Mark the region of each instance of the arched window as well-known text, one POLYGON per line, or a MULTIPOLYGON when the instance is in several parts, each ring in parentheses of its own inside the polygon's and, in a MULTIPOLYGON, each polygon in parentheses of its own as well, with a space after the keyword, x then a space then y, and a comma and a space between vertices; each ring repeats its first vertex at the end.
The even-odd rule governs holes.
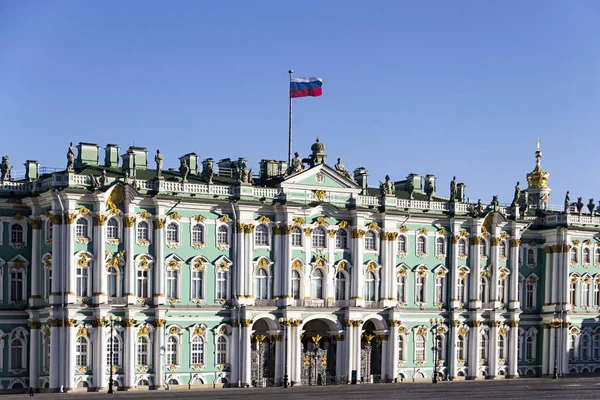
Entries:
POLYGON ((501 240, 499 244, 499 249, 498 247, 499 253, 499 257, 506 258, 507 256, 507 245, 506 241, 502 240, 501 240))
POLYGON ((200 336, 197 335, 193 337, 191 345, 191 364, 196 365, 204 364, 204 339, 200 336))
POLYGON ((321 227, 318 227, 313 230, 312 235, 312 246, 315 248, 325 248, 326 246, 326 234, 325 229, 321 227))
POLYGON ((120 239, 119 238, 119 226, 118 221, 114 218, 110 218, 107 223, 106 234, 107 232, 107 239, 112 240, 120 239))
POLYGON ((436 253, 437 255, 441 255, 445 254, 445 243, 444 238, 440 237, 439 236, 436 240, 436 253))
POLYGON ((364 237, 364 242, 365 250, 370 251, 375 251, 376 249, 376 236, 374 232, 372 231, 367 231, 364 237))
POLYGON ((584 280, 583 281, 581 285, 582 296, 582 300, 581 305, 585 307, 590 305, 589 304, 589 290, 590 284, 584 280))
POLYGON ((365 281, 365 300, 368 301, 376 301, 376 280, 375 276, 373 272, 369 271, 366 276, 365 281))
POLYGON ((346 276, 344 272, 340 271, 338 271, 335 276, 335 300, 338 301, 342 301, 346 300, 346 276))
POLYGON ((166 234, 166 241, 169 242, 174 243, 178 243, 179 241, 179 229, 178 225, 174 222, 172 222, 167 225, 166 234))
POLYGON ((89 236, 88 230, 89 226, 87 219, 81 217, 77 219, 75 233, 77 238, 88 238, 89 236))
POLYGON ((179 270, 175 269, 167 269, 166 274, 166 297, 169 299, 179 299, 179 286, 178 284, 179 270))
POLYGON ((268 229, 266 225, 261 224, 256 226, 254 233, 255 246, 267 246, 268 244, 268 229))
POLYGON ((292 296, 294 300, 299 300, 300 298, 301 279, 300 274, 296 269, 292 270, 292 296))
POLYGON ((436 335, 435 338, 435 342, 434 351, 436 352, 437 360, 443 360, 444 358, 445 351, 444 346, 444 339, 443 335, 436 335))
POLYGON ((121 366, 121 356, 122 350, 120 345, 121 343, 119 335, 114 335, 107 339, 106 365, 109 366, 111 365, 111 346, 112 348, 112 366, 121 366))
POLYGON ((219 336, 217 340, 216 353, 216 360, 217 364, 221 365, 222 364, 227 364, 227 339, 223 336, 219 336))
POLYGON ((118 272, 116 268, 112 266, 108 268, 107 273, 107 291, 108 297, 118 297, 119 295, 118 284, 118 272))
POLYGON ((166 349, 166 365, 178 365, 178 339, 174 336, 169 336, 167 340, 166 349))
POLYGON ((137 240, 140 241, 149 241, 149 224, 145 221, 140 221, 137 225, 137 240))
POLYGON ((600 266, 600 248, 597 248, 595 251, 595 264, 598 266, 600 266))
POLYGON ((89 344, 87 338, 81 336, 76 339, 75 354, 75 367, 87 367, 89 364, 89 356, 88 358, 89 344))
POLYGON ((440 275, 435 277, 435 304, 445 304, 445 279, 446 281, 445 275, 440 275))
POLYGON ((220 225, 217 230, 217 244, 220 245, 228 245, 229 243, 228 227, 225 225, 220 225))
POLYGON ((465 341, 464 336, 460 335, 459 335, 457 339, 457 359, 460 360, 465 360, 465 341))
POLYGON ((461 238, 458 242, 458 255, 462 257, 464 257, 467 255, 466 250, 466 240, 463 238, 461 238))
POLYGON ((498 279, 498 301, 501 303, 505 303, 506 293, 506 280, 504 279, 498 279))
POLYGON ((527 264, 531 266, 531 265, 535 265, 535 254, 534 250, 530 248, 530 249, 527 250, 527 264))
POLYGON ((336 233, 335 238, 336 248, 339 249, 345 249, 347 248, 347 244, 348 238, 347 231, 343 229, 338 229, 336 233))
POLYGON ((291 234, 291 238, 292 246, 297 247, 301 247, 302 245, 302 230, 298 227, 294 227, 292 230, 291 234))
POLYGON ((403 303, 407 302, 406 301, 406 276, 405 274, 397 273, 397 301, 403 303))
POLYGON ((593 302, 593 306, 600 306, 600 285, 598 281, 598 276, 597 276, 595 281, 594 282, 594 287, 593 302))
POLYGON ((572 247, 570 251, 570 262, 573 263, 578 263, 578 256, 577 249, 576 247, 572 247))
POLYGON ((535 279, 528 279, 526 285, 526 297, 525 302, 526 300, 525 306, 528 310, 529 309, 535 308, 536 304, 535 300, 536 296, 536 283, 535 279))
POLYGON ((146 269, 138 269, 136 279, 136 293, 137 297, 142 298, 150 298, 149 292, 150 293, 149 271, 146 269))
POLYGON ((502 335, 501 334, 498 338, 498 355, 499 359, 505 359, 505 337, 502 335))
POLYGON ((584 248, 583 251, 583 263, 586 264, 590 264, 591 262, 591 250, 588 248, 584 248))
POLYGON ((262 268, 259 268, 256 273, 256 299, 268 299, 268 275, 266 270, 262 268))
POLYGON ((569 336, 569 348, 568 352, 570 361, 571 360, 575 360, 576 359, 576 355, 577 335, 573 334, 569 336))
POLYGON ((594 360, 596 360, 600 359, 600 333, 596 332, 593 336, 593 356, 594 360))
POLYGON ((533 336, 528 336, 526 340, 525 351, 525 355, 527 360, 535 360, 536 357, 535 352, 535 344, 533 336))
POLYGON ((191 291, 192 291, 191 295, 192 299, 204 299, 204 270, 198 270, 194 269, 192 272, 192 286, 191 291))
POLYGON ((87 266, 80 266, 78 265, 76 269, 76 297, 88 297, 89 269, 87 266))
POLYGON ((415 342, 415 361, 425 361, 425 345, 426 341, 424 335, 416 335, 415 342))
POLYGON ((10 363, 11 369, 21 369, 25 368, 24 359, 24 344, 22 340, 18 339, 13 339, 10 344, 11 348, 11 358, 10 363))
POLYGON ((215 298, 218 300, 222 300, 227 299, 227 293, 228 271, 222 269, 218 269, 216 275, 216 291, 215 298))
POLYGON ((460 278, 460 276, 457 280, 457 300, 462 303, 464 304, 465 303, 466 295, 467 281, 466 277, 464 278, 460 278))
POLYGON ((577 296, 577 288, 578 280, 576 277, 572 277, 571 280, 569 288, 569 293, 570 301, 571 305, 576 306, 578 305, 577 296))
POLYGON ((137 365, 142 365, 146 366, 149 365, 149 343, 148 338, 144 336, 139 336, 137 342, 137 365))
POLYGON ((487 280, 485 277, 481 277, 480 282, 480 297, 481 301, 485 303, 489 300, 488 296, 489 292, 488 289, 487 280))
POLYGON ((406 254, 407 252, 407 247, 406 236, 402 235, 399 235, 398 240, 398 251, 399 253, 406 254))
POLYGON ((480 257, 487 257, 488 253, 487 252, 487 240, 482 238, 479 245, 480 257))
POLYGON ((416 242, 416 250, 417 254, 425 254, 426 252, 426 238, 423 236, 418 236, 416 242))
POLYGON ((481 333, 480 338, 479 355, 480 359, 484 360, 487 359, 487 346, 488 348, 487 342, 487 338, 483 333, 482 335, 481 333))
POLYGON ((319 269, 315 269, 312 274, 312 298, 315 299, 323 299, 323 272, 319 269))
POLYGON ((398 337, 398 343, 399 349, 398 360, 401 361, 406 361, 406 342, 405 335, 401 333, 398 337))
POLYGON ((20 224, 13 224, 11 227, 11 242, 14 244, 22 244, 24 243, 24 239, 23 228, 20 224))
POLYGON ((418 303, 424 303, 425 301, 425 278, 426 277, 417 275, 415 282, 416 289, 415 292, 415 302, 418 303))
POLYGON ((143 378, 138 381, 136 386, 145 387, 145 386, 149 386, 149 381, 147 379, 143 379, 143 378))
POLYGON ((197 224, 193 226, 192 231, 192 243, 197 244, 203 244, 205 243, 204 236, 204 226, 200 224, 197 224))
POLYGON ((590 356, 590 344, 591 346, 590 338, 588 334, 583 334, 581 337, 581 342, 580 347, 581 355, 580 359, 584 361, 585 361, 589 360, 590 356))

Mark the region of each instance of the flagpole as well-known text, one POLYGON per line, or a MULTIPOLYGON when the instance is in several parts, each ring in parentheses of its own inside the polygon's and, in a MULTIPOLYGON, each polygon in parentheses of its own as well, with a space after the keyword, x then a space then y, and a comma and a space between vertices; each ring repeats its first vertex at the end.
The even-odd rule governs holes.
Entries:
MULTIPOLYGON (((291 166, 292 160, 292 100, 291 91, 289 94, 289 133, 288 154, 288 165, 291 166)), ((290 69, 288 72, 290 77, 290 91, 291 89, 292 75, 294 71, 290 69)))

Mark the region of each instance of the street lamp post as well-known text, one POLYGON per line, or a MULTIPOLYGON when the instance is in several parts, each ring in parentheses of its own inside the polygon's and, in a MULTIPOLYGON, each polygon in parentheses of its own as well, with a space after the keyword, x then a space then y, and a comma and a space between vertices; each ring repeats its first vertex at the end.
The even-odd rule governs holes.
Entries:
POLYGON ((109 385, 108 394, 114 394, 113 385, 113 357, 114 347, 113 349, 114 341, 113 333, 114 327, 114 322, 121 322, 121 317, 115 316, 113 315, 108 318, 104 320, 109 323, 110 329, 110 357, 109 385))
POLYGON ((558 318, 555 318, 551 320, 552 325, 555 329, 555 339, 554 354, 554 366, 553 379, 558 379, 558 329, 562 324, 562 320, 558 318))
POLYGON ((283 388, 288 388, 288 370, 287 359, 288 339, 288 335, 287 328, 289 324, 289 318, 280 317, 279 320, 280 324, 283 326, 284 340, 284 353, 283 357, 284 369, 283 384, 283 388))
POLYGON ((437 342, 438 326, 444 321, 440 318, 434 318, 429 320, 432 327, 433 337, 434 364, 434 371, 432 381, 434 384, 438 383, 438 375, 437 371, 438 359, 438 349, 437 342))

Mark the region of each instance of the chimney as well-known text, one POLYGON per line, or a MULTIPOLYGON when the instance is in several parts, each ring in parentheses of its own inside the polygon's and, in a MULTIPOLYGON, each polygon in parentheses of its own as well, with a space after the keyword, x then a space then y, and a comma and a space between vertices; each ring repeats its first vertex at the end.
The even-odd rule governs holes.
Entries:
POLYGON ((354 178, 355 180, 362 189, 361 194, 363 195, 367 195, 368 191, 368 185, 367 181, 368 173, 366 169, 362 167, 360 167, 354 170, 354 178))
POLYGON ((456 196, 458 201, 463 202, 465 201, 465 191, 466 185, 463 183, 458 183, 457 186, 457 196, 456 196))
POLYGON ((27 160, 25 164, 25 179, 29 181, 33 181, 38 179, 39 177, 39 165, 38 161, 34 160, 27 160))
POLYGON ((119 150, 120 150, 118 146, 114 144, 107 144, 105 148, 105 155, 104 166, 110 168, 117 168, 119 163, 119 150))
POLYGON ((93 166, 99 166, 99 152, 100 146, 96 145, 98 144, 80 142, 77 146, 78 152, 74 165, 75 168, 80 168, 86 165, 93 166))
POLYGON ((122 172, 132 178, 136 178, 136 159, 135 154, 131 147, 130 147, 127 152, 121 156, 123 160, 122 167, 122 172))

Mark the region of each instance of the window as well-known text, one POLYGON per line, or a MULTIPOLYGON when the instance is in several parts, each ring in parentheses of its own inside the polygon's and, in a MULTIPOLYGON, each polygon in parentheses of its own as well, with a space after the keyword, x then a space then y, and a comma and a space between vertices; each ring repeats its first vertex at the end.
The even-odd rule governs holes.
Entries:
POLYGON ((52 240, 53 236, 53 225, 51 220, 49 218, 46 223, 46 240, 52 240))
POLYGON ((435 282, 435 303, 436 305, 445 303, 445 298, 444 294, 445 288, 445 276, 437 276, 435 282))
POLYGON ((517 353, 517 358, 520 362, 522 360, 522 356, 523 352, 522 353, 523 338, 523 334, 521 333, 518 334, 517 353))
POLYGON ((526 346, 525 352, 527 361, 528 360, 535 360, 536 356, 535 355, 535 344, 534 339, 532 336, 528 336, 526 340, 526 346))
POLYGON ((43 356, 42 361, 42 367, 45 368, 49 368, 50 366, 50 351, 51 353, 50 346, 50 339, 48 338, 49 339, 44 339, 42 347, 42 352, 43 356))
POLYGON ((530 265, 530 266, 535 265, 535 253, 533 249, 528 249, 527 252, 527 264, 530 265))
POLYGON ((88 353, 89 344, 86 337, 81 336, 76 339, 75 355, 75 359, 76 367, 88 367, 88 358, 89 360, 88 353))
POLYGON ((335 300, 338 301, 342 301, 346 300, 346 276, 344 272, 340 271, 336 273, 335 278, 335 300))
POLYGON ((461 238, 458 242, 458 256, 460 257, 464 257, 467 255, 466 250, 466 240, 463 238, 461 238))
POLYGON ((596 360, 600 359, 600 333, 595 333, 593 336, 593 356, 594 360, 596 360))
POLYGON ((406 301, 406 275, 398 273, 397 274, 397 301, 403 303, 407 302, 406 301))
POLYGON ((166 241, 169 242, 174 243, 178 243, 179 241, 179 228, 177 224, 173 222, 172 222, 167 225, 166 234, 166 241))
POLYGON ((261 225, 256 226, 255 230, 254 235, 255 246, 267 246, 268 244, 268 229, 265 225, 261 224, 261 225))
POLYGON ((18 224, 13 224, 11 227, 11 243, 16 244, 23 244, 24 242, 24 231, 22 226, 18 224))
POLYGON ((295 227, 292 229, 291 238, 291 242, 292 246, 297 247, 301 247, 302 245, 302 231, 299 227, 295 227))
POLYGON ((166 272, 166 297, 169 299, 178 299, 178 270, 172 269, 168 269, 166 272))
POLYGON ((178 342, 177 338, 173 336, 169 336, 167 340, 166 349, 166 364, 169 365, 178 365, 178 342))
POLYGON ((217 244, 220 245, 228 245, 229 243, 228 227, 225 225, 220 225, 217 230, 217 244))
POLYGON ((89 236, 88 232, 89 228, 88 220, 82 217, 77 220, 75 233, 77 238, 88 238, 89 236))
POLYGON ((11 289, 10 292, 10 301, 12 302, 25 301, 24 285, 25 281, 24 280, 24 273, 23 269, 11 269, 10 276, 11 289))
POLYGON ((224 270, 217 270, 216 279, 216 296, 215 296, 217 300, 223 300, 227 299, 227 284, 228 272, 224 270))
POLYGON ((408 253, 407 252, 407 249, 406 236, 402 235, 399 235, 398 240, 398 252, 404 254, 408 253))
POLYGON ((268 291, 267 287, 268 277, 267 273, 264 268, 259 268, 256 273, 256 299, 268 299, 268 291))
POLYGON ((405 336, 401 333, 398 338, 398 345, 399 349, 398 360, 401 361, 406 361, 406 343, 405 336))
POLYGON ((505 337, 501 335, 501 336, 498 337, 498 358, 501 359, 505 359, 505 337))
POLYGON ((325 248, 326 246, 326 233, 323 227, 318 227, 313 230, 312 235, 312 246, 315 248, 325 248))
POLYGON ((376 301, 376 280, 375 276, 373 272, 369 271, 366 276, 365 281, 365 300, 368 301, 376 301))
POLYGON ((424 335, 417 335, 415 339, 415 361, 425 361, 425 339, 424 335))
POLYGON ((572 263, 576 263, 578 262, 578 258, 577 249, 576 247, 572 247, 570 251, 570 262, 572 263))
MULTIPOLYGON (((137 297, 142 298, 149 298, 149 274, 148 270, 144 269, 137 269, 137 283, 136 287, 137 291, 137 297)), ((145 363, 141 365, 146 365, 145 363)))
POLYGON ((203 280, 204 276, 204 271, 198 271, 194 270, 193 272, 192 270, 192 299, 203 299, 204 297, 204 292, 203 287, 204 289, 203 280))
POLYGON ((417 254, 425 254, 426 252, 426 238, 423 236, 419 236, 417 237, 416 246, 416 250, 417 254))
POLYGON ((504 279, 499 279, 498 282, 498 301, 501 303, 505 303, 506 295, 506 280, 504 279))
POLYGON ((581 305, 585 307, 588 306, 589 306, 589 283, 588 283, 584 281, 583 282, 581 286, 582 296, 582 300, 581 305))
POLYGON ((569 292, 570 304, 575 306, 578 305, 576 293, 577 289, 577 285, 578 279, 572 276, 571 281, 569 288, 569 292))
POLYGON ((536 281, 532 279, 528 279, 526 285, 526 300, 525 307, 528 309, 535 308, 535 297, 536 281))
POLYGON ((118 230, 119 226, 118 221, 114 218, 110 218, 107 223, 106 234, 107 232, 107 239, 112 240, 119 239, 119 234, 118 230))
POLYGON ((336 233, 335 238, 336 248, 339 249, 346 249, 347 247, 348 235, 346 230, 342 229, 338 229, 336 233))
MULTIPOLYGON (((597 280, 594 286, 594 299, 593 306, 600 306, 600 286, 598 282, 597 280)), ((597 277, 596 279, 598 279, 597 277)))
POLYGON ((192 243, 197 244, 203 244, 205 243, 204 238, 204 226, 199 224, 197 224, 193 226, 191 234, 192 236, 192 243))
POLYGON ((501 242, 500 240, 498 251, 499 249, 499 257, 504 258, 508 257, 507 256, 507 246, 506 241, 502 240, 501 242))
POLYGON ((575 360, 576 353, 576 349, 577 339, 576 335, 570 335, 569 338, 569 351, 568 349, 569 359, 571 360, 575 360))
POLYGON ((292 296, 294 300, 298 300, 300 299, 300 295, 301 279, 299 272, 296 270, 292 270, 292 274, 291 278, 292 282, 292 296))
POLYGON ((204 364, 204 341, 202 337, 197 335, 193 337, 191 347, 191 363, 194 365, 200 365, 204 364))
POLYGON ((374 232, 372 231, 367 231, 364 237, 364 242, 365 250, 368 251, 375 251, 376 249, 376 236, 374 232))
POLYGON ((585 361, 589 360, 590 352, 590 346, 591 344, 589 335, 585 334, 581 336, 581 342, 580 347, 581 355, 580 359, 585 361))
POLYGON ((50 268, 45 268, 46 276, 46 282, 45 297, 48 298, 52 292, 52 269, 50 268))
POLYGON ((149 342, 148 338, 144 336, 139 336, 137 343, 137 365, 145 365, 145 366, 149 365, 149 342))
POLYGON ((486 336, 482 334, 480 337, 479 356, 481 360, 483 360, 487 359, 487 338, 486 336))
POLYGON ((600 265, 600 248, 597 248, 595 251, 595 263, 596 265, 600 265))
POLYGON ((111 336, 113 337, 108 338, 107 345, 107 350, 106 357, 107 355, 106 365, 109 366, 111 365, 111 346, 112 348, 112 366, 121 366, 121 360, 120 356, 122 351, 120 347, 120 338, 116 335, 111 336))
POLYGON ((118 297, 118 288, 117 290, 118 282, 118 273, 115 267, 109 267, 107 271, 107 291, 108 297, 118 297))
POLYGON ((225 364, 227 364, 227 340, 224 336, 220 336, 217 340, 216 353, 216 363, 220 365, 225 364))
POLYGON ((24 346, 23 342, 19 339, 12 339, 10 346, 11 346, 10 353, 11 351, 10 369, 21 369, 25 368, 24 359, 24 346))
POLYGON ((583 263, 586 264, 590 264, 591 262, 591 250, 588 248, 584 248, 583 251, 583 263))
POLYGON ((76 295, 79 297, 88 297, 88 276, 89 271, 88 267, 82 266, 78 266, 76 269, 76 295))
POLYGON ((440 237, 439 236, 436 240, 436 253, 437 255, 441 255, 445 254, 445 243, 444 238, 440 237))
POLYGON ((464 304, 465 303, 466 295, 466 287, 467 285, 466 278, 458 278, 457 283, 457 300, 462 303, 464 304))
POLYGON ((315 269, 312 274, 312 298, 315 299, 323 299, 323 272, 319 269, 315 269))
POLYGON ((481 277, 480 282, 480 297, 481 301, 485 303, 489 301, 488 294, 489 294, 488 290, 487 279, 483 277, 481 277))
POLYGON ((487 249, 487 242, 485 239, 481 239, 479 247, 480 255, 480 257, 486 257, 488 256, 487 249))
POLYGON ((435 340, 435 346, 434 351, 436 352, 437 360, 443 360, 444 358, 443 356, 445 352, 444 351, 444 339, 442 335, 436 335, 435 340))
POLYGON ((137 240, 140 241, 149 241, 149 225, 146 221, 142 221, 138 223, 137 228, 137 240))
POLYGON ((416 279, 415 303, 424 303, 425 301, 425 277, 423 276, 417 276, 416 279))
POLYGON ((460 335, 459 335, 457 339, 457 359, 460 360, 465 360, 465 341, 464 336, 460 335))

